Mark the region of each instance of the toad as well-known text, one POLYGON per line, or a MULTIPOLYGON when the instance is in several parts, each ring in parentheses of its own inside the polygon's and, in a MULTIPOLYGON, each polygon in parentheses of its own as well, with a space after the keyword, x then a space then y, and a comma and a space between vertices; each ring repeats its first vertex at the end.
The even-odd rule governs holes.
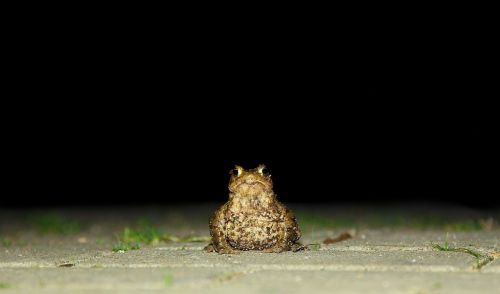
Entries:
POLYGON ((211 237, 211 244, 204 248, 209 252, 215 251, 221 254, 237 253, 241 251, 256 250, 272 253, 278 253, 286 251, 297 251, 304 248, 297 242, 301 235, 296 219, 292 212, 279 202, 273 190, 273 182, 264 165, 259 165, 256 169, 247 170, 237 165, 231 172, 229 184, 229 200, 216 211, 209 220, 209 226, 211 237))

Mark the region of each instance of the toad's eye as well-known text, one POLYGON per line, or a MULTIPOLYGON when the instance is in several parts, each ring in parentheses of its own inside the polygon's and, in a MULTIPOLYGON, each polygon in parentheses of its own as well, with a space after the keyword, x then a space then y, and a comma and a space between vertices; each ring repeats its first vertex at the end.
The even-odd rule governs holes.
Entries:
POLYGON ((257 167, 257 171, 262 175, 267 175, 265 176, 269 175, 269 173, 267 169, 264 165, 260 165, 257 167))
POLYGON ((230 173, 235 176, 239 177, 242 173, 243 172, 243 168, 239 166, 236 166, 230 173))

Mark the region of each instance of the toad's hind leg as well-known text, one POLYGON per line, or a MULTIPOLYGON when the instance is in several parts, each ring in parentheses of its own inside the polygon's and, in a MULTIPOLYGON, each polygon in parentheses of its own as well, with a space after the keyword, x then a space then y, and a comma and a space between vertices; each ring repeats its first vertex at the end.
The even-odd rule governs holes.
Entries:
POLYGON ((227 254, 238 253, 239 251, 231 247, 226 238, 225 222, 223 218, 223 211, 225 207, 223 206, 218 210, 214 213, 209 222, 209 226, 211 237, 212 243, 204 248, 207 252, 211 252, 215 251, 221 254, 227 254))
POLYGON ((283 212, 285 215, 284 221, 279 223, 281 233, 277 241, 273 246, 269 248, 264 250, 264 252, 277 253, 291 250, 295 252, 296 251, 301 251, 302 245, 296 241, 300 240, 301 234, 295 217, 291 211, 284 207, 283 208, 283 212))

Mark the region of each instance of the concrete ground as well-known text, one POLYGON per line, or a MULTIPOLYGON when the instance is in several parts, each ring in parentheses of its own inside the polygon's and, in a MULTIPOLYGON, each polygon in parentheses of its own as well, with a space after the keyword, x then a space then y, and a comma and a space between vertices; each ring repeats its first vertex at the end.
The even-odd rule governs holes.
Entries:
POLYGON ((456 207, 425 205, 371 207, 367 206, 292 205, 303 232, 302 244, 309 244, 309 250, 276 254, 249 252, 233 255, 206 254, 202 249, 208 242, 207 218, 217 205, 208 204, 193 206, 151 207, 134 208, 128 207, 81 209, 0 210, 0 293, 62 293, 99 292, 140 293, 144 292, 205 293, 332 293, 500 293, 500 211, 477 211, 456 207), (137 244, 141 248, 131 250, 137 244))

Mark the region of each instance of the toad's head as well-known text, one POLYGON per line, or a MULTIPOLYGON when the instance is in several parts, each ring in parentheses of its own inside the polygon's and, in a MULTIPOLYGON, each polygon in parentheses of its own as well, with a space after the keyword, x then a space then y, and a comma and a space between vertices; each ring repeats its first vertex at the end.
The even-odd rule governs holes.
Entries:
POLYGON ((272 184, 271 175, 267 171, 265 166, 261 164, 256 169, 246 170, 239 166, 235 166, 235 167, 231 172, 231 177, 229 183, 229 189, 231 194, 245 197, 246 196, 252 196, 265 195, 272 194, 273 182, 272 184))

